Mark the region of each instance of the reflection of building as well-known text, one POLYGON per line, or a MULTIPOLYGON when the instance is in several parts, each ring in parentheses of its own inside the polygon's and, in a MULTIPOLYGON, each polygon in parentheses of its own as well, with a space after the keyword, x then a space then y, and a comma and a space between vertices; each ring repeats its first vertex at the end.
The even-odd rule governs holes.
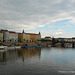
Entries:
POLYGON ((7 62, 11 61, 12 62, 16 60, 17 60, 18 56, 18 55, 17 51, 13 50, 9 51, 0 52, 0 62, 7 62))
POLYGON ((41 53, 41 48, 38 48, 38 50, 35 48, 30 48, 26 50, 25 49, 21 50, 18 51, 18 52, 19 57, 22 57, 23 61, 27 58, 33 58, 31 57, 38 56, 40 59, 41 53))
POLYGON ((17 60, 18 58, 18 54, 16 49, 16 51, 14 50, 10 50, 12 51, 7 51, 7 61, 9 61, 13 62, 17 60))
POLYGON ((41 48, 38 48, 38 50, 35 48, 30 48, 26 50, 25 49, 17 50, 10 50, 2 52, 0 52, 0 62, 3 62, 1 63, 6 62, 13 62, 19 59, 22 59, 23 62, 25 59, 32 58, 36 56, 38 56, 39 60, 40 59, 41 53, 41 48))
POLYGON ((0 42, 3 42, 3 34, 1 30, 0 31, 0 42))
POLYGON ((7 61, 6 56, 6 52, 0 52, 0 62, 6 62, 7 61))
POLYGON ((3 34, 3 38, 4 42, 18 42, 18 34, 15 32, 14 31, 2 30, 3 34))
POLYGON ((22 33, 18 33, 18 41, 21 42, 29 42, 36 41, 40 41, 41 39, 41 35, 39 31, 39 34, 31 33, 24 33, 24 29, 22 33))

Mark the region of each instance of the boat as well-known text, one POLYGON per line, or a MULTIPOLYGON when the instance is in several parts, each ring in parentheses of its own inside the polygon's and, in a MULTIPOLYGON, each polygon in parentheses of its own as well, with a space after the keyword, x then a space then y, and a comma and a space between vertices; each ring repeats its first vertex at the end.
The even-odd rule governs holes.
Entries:
POLYGON ((34 46, 37 47, 41 47, 41 45, 36 45, 38 46, 34 46))
POLYGON ((0 52, 4 52, 8 50, 6 49, 1 49, 0 52))
POLYGON ((28 48, 28 46, 22 46, 22 48, 28 48))
POLYGON ((14 48, 18 49, 22 47, 20 46, 14 46, 14 48))
POLYGON ((8 47, 6 46, 0 46, 0 50, 5 49, 8 47))
POLYGON ((25 44, 21 47, 24 48, 28 48, 28 46, 29 45, 25 44))
POLYGON ((47 45, 47 47, 51 47, 51 45, 47 45))
POLYGON ((19 46, 11 46, 7 47, 7 49, 18 49, 22 47, 19 46))

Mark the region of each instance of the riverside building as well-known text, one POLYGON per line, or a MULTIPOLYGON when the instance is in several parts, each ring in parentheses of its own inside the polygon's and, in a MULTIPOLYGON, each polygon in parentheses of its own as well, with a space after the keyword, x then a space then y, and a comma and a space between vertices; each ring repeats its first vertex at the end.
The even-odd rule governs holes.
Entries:
POLYGON ((39 34, 31 33, 26 33, 25 34, 24 29, 22 33, 18 33, 18 41, 21 42, 33 42, 41 40, 41 35, 39 31, 39 34))
POLYGON ((0 42, 3 42, 3 34, 1 30, 0 31, 0 42))
POLYGON ((14 32, 14 31, 2 30, 3 34, 3 42, 18 42, 18 33, 14 32))
POLYGON ((18 41, 21 42, 29 42, 30 40, 30 35, 23 33, 18 33, 18 41))

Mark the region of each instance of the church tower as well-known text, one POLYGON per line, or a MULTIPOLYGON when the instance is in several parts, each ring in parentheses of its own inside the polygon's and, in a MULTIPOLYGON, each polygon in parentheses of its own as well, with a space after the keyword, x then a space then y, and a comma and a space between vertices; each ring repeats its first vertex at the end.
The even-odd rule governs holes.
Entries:
POLYGON ((23 28, 22 34, 23 33, 25 33, 23 28))
POLYGON ((40 31, 39 34, 40 35, 41 35, 40 31))

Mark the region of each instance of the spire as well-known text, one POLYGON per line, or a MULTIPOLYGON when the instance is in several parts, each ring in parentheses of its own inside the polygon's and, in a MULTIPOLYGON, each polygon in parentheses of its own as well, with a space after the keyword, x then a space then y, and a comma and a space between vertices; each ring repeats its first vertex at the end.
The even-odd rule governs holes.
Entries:
POLYGON ((40 31, 39 34, 41 34, 40 31))
POLYGON ((23 33, 25 33, 23 28, 22 34, 23 33))

